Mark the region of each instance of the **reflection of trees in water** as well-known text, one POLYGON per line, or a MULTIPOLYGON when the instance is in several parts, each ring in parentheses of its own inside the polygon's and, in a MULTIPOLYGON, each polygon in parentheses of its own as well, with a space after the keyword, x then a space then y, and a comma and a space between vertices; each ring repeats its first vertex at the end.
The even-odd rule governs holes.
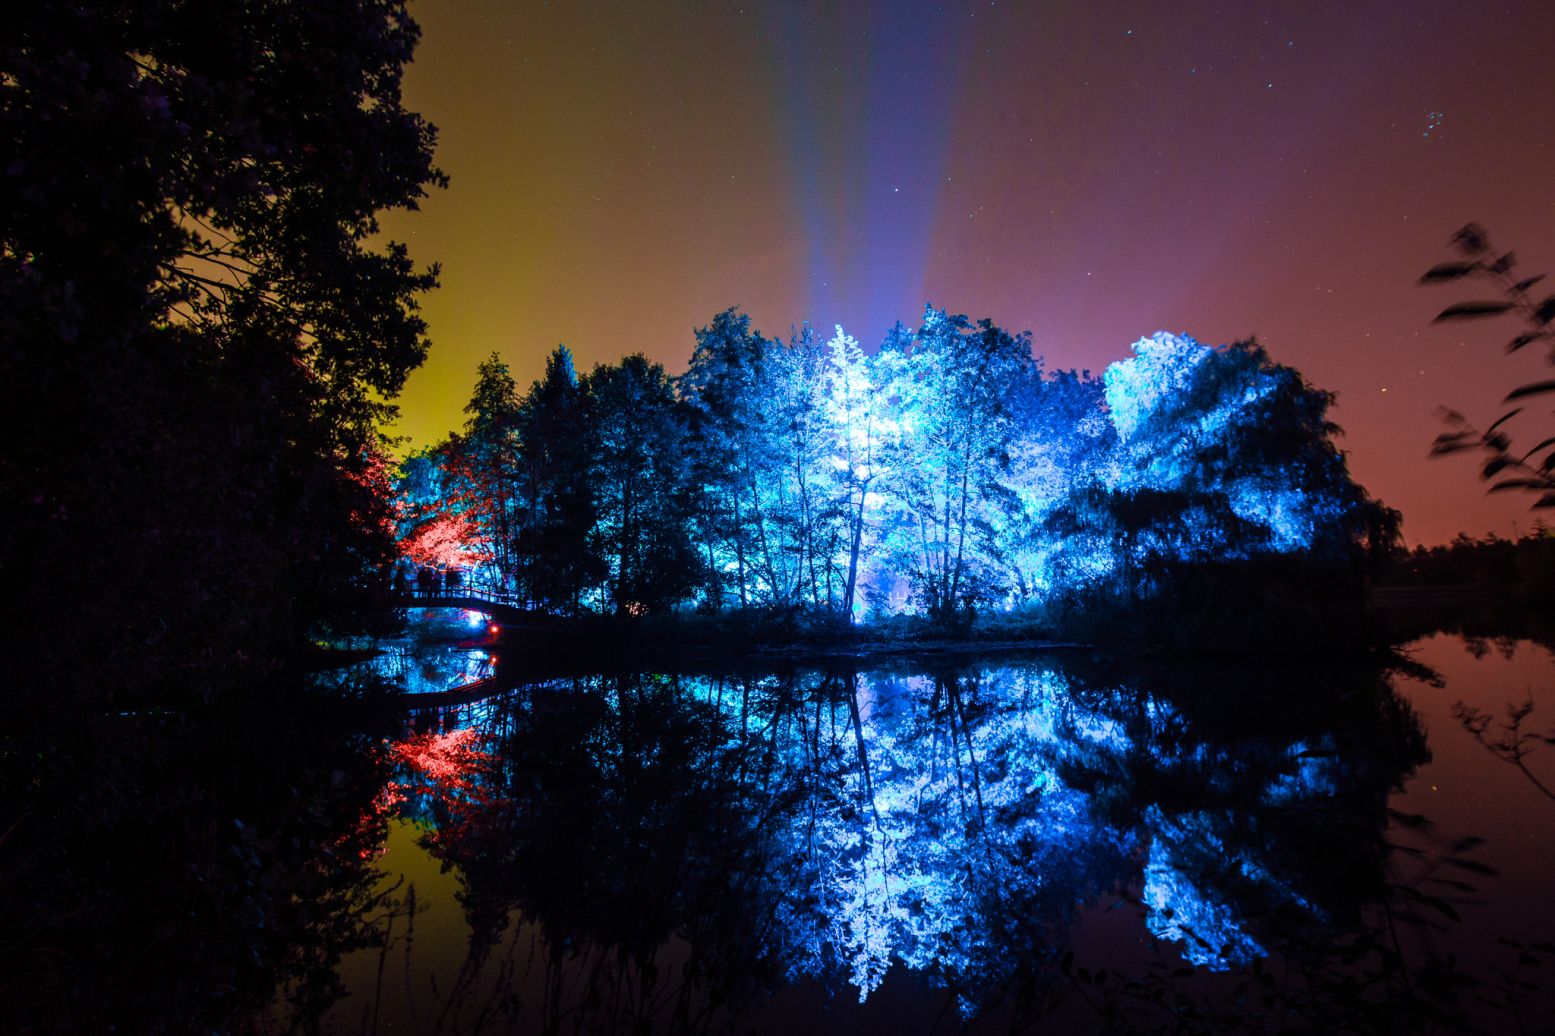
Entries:
POLYGON ((370 697, 387 689, 400 693, 436 693, 454 689, 493 677, 495 670, 493 657, 484 649, 454 642, 410 638, 402 640, 365 641, 374 653, 371 657, 355 664, 308 674, 308 683, 319 692, 339 696, 370 697))
POLYGON ((1471 706, 1460 700, 1453 705, 1453 715, 1470 735, 1494 756, 1510 764, 1547 799, 1555 800, 1555 791, 1527 764, 1538 748, 1555 746, 1555 725, 1546 734, 1524 728, 1537 709, 1531 695, 1520 703, 1508 703, 1505 710, 1505 720, 1498 721, 1486 710, 1471 706))
MULTIPOLYGON (((392 809, 421 822, 433 855, 456 869, 472 938, 440 988, 416 987, 417 1013, 395 1019, 420 1030, 714 1028, 793 980, 867 996, 891 966, 913 968, 967 1011, 1013 1010, 1019 1020, 1085 1001, 1105 1020, 1141 1028, 1225 1029, 1250 1009, 1335 1030, 1410 1031, 1461 1018, 1434 998, 1472 979, 1413 949, 1423 931, 1446 951, 1458 904, 1485 874, 1471 840, 1435 836, 1424 819, 1386 813, 1387 792, 1424 756, 1418 724, 1376 673, 1292 679, 1289 686, 1225 674, 1025 668, 713 679, 642 676, 556 680, 448 714, 426 714, 383 754, 355 711, 344 719, 297 700, 195 721, 139 714, 75 723, 55 739, 0 737, 0 769, 16 818, 0 827, 0 886, 7 889, 0 991, 19 1027, 226 1030, 267 1016, 283 1027, 309 1027, 340 997, 342 956, 378 944, 385 975, 426 975, 430 935, 416 932, 416 889, 382 884, 372 864, 392 809), (1182 945, 1073 957, 1068 930, 1086 907, 1115 901, 1141 913, 1145 928, 1182 945)), ((1504 967, 1467 991, 1512 1009, 1554 947, 1512 947, 1504 967)), ((388 1021, 392 1004, 356 987, 344 1023, 388 1021)))
POLYGON ((0 991, 7 1031, 231 1032, 263 1018, 277 998, 300 1017, 317 1017, 344 992, 336 972, 343 955, 372 943, 396 892, 380 886, 370 861, 384 834, 384 817, 370 807, 386 775, 356 716, 346 731, 330 708, 271 689, 262 700, 230 699, 197 715, 168 710, 65 717, 30 728, 24 738, 0 728, 0 895, 0 991))
POLYGON ((489 678, 493 671, 491 657, 485 650, 413 639, 386 645, 368 665, 373 674, 411 693, 422 693, 442 691, 489 678))
MULTIPOLYGON (((529 687, 488 705, 471 727, 482 743, 455 779, 441 783, 421 771, 417 814, 435 823, 426 844, 461 875, 471 954, 441 1009, 498 1012, 553 1026, 581 1011, 591 1024, 705 1023, 779 981, 816 978, 866 998, 896 963, 927 976, 970 1013, 1013 999, 1022 1013, 1040 1014, 1076 984, 1067 933, 1081 907, 1111 895, 1138 902, 1153 933, 1182 943, 1182 957, 1211 972, 1254 965, 1268 952, 1326 941, 1361 924, 1363 907, 1384 895, 1386 795, 1424 756, 1422 735, 1407 708, 1373 672, 1342 686, 1263 686, 1149 695, 1118 679, 1029 666, 922 674, 794 674, 756 678, 590 677, 529 687), (490 982, 485 967, 509 976, 537 952, 546 981, 490 982)), ((1126 990, 1100 987, 1095 995, 1123 1003, 1126 990)))

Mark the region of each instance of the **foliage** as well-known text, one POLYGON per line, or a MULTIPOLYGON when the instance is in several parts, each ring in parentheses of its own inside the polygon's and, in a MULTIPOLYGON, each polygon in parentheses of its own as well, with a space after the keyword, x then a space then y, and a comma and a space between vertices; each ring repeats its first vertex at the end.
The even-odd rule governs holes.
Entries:
POLYGON ((590 479, 591 455, 589 397, 577 377, 570 352, 560 345, 549 357, 543 379, 535 383, 520 405, 518 424, 523 519, 514 546, 517 563, 516 581, 536 607, 566 614, 581 610, 585 593, 603 577, 606 565, 592 536, 598 513, 590 479))
POLYGON ((495 352, 478 366, 476 386, 465 410, 468 417, 459 455, 460 473, 467 487, 465 496, 469 503, 464 516, 473 527, 473 536, 484 554, 499 571, 511 571, 514 561, 511 555, 516 521, 516 484, 518 480, 518 436, 519 400, 517 386, 506 363, 495 352))
POLYGON ((700 581, 700 558, 688 532, 692 505, 685 434, 685 414, 664 368, 637 353, 613 365, 599 365, 584 379, 582 389, 589 406, 589 470, 593 477, 597 520, 591 535, 608 571, 596 606, 619 615, 639 615, 663 610, 685 598, 700 581))
POLYGON ((893 336, 878 360, 886 395, 893 405, 897 433, 888 446, 889 477, 884 518, 894 533, 888 540, 886 558, 909 581, 915 602, 932 618, 952 623, 1003 591, 1002 530, 1019 514, 1017 499, 1005 480, 1011 445, 1016 435, 1014 397, 1025 385, 1032 361, 1029 336, 1011 336, 986 319, 976 323, 928 307, 917 337, 893 336))
POLYGON ((1496 732, 1487 737, 1493 717, 1486 711, 1459 701, 1453 705, 1453 715, 1478 743, 1493 755, 1514 766, 1546 798, 1555 800, 1555 791, 1548 786, 1530 769, 1525 760, 1538 748, 1555 746, 1555 727, 1547 734, 1523 730, 1524 724, 1537 709, 1531 695, 1520 703, 1509 703, 1506 707, 1506 719, 1497 725, 1496 732))
MULTIPOLYGON (((1461 280, 1488 281, 1501 297, 1453 304, 1441 311, 1433 322, 1479 319, 1510 314, 1520 319, 1524 326, 1505 346, 1509 354, 1535 344, 1544 344, 1551 362, 1555 364, 1555 293, 1538 300, 1531 290, 1544 280, 1544 274, 1525 277, 1516 271, 1516 256, 1511 252, 1496 254, 1484 229, 1470 222, 1453 235, 1450 243, 1463 258, 1434 266, 1421 277, 1422 285, 1461 280)), ((1432 453, 1449 454, 1478 448, 1488 456, 1481 469, 1482 479, 1496 479, 1489 492, 1513 491, 1535 494, 1533 508, 1555 507, 1555 436, 1547 436, 1527 450, 1514 449, 1507 425, 1525 409, 1521 404, 1504 413, 1482 431, 1459 412, 1445 408, 1442 414, 1450 429, 1437 437, 1432 453)), ((1522 385, 1509 392, 1503 402, 1507 404, 1555 393, 1555 379, 1522 385)))
POLYGON ((492 545, 481 558, 515 557, 493 577, 545 610, 631 612, 691 603, 707 611, 803 611, 843 618, 916 613, 938 627, 964 629, 981 613, 1038 609, 1051 621, 1103 603, 1123 613, 1152 601, 1184 601, 1180 584, 1212 578, 1231 598, 1239 570, 1249 586, 1277 571, 1279 588, 1304 595, 1330 580, 1341 592, 1299 599, 1319 609, 1357 588, 1364 553, 1396 540, 1396 517, 1351 481, 1327 414, 1333 400, 1250 341, 1214 348, 1165 332, 1136 343, 1134 357, 1111 366, 1103 377, 1043 370, 1026 337, 929 306, 916 333, 898 324, 872 357, 841 329, 824 344, 806 325, 784 342, 761 334, 736 310, 726 310, 700 331, 687 373, 671 382, 633 360, 596 370, 576 386, 564 351, 517 406, 523 418, 516 464, 527 490, 487 489, 485 505, 448 488, 473 432, 425 455, 445 458, 443 481, 424 473, 422 457, 407 462, 402 491, 413 513, 476 512, 500 494, 522 501, 519 539, 556 520, 547 549, 492 545), (653 498, 654 534, 624 545, 623 532, 642 533, 643 492, 653 498), (565 592, 542 588, 547 568, 568 571, 565 592), (651 570, 655 576, 626 594, 621 574, 651 570), (565 484, 567 504, 542 499, 565 484))
POLYGON ((85 694, 135 694, 174 675, 219 678, 232 663, 289 648, 310 619, 339 615, 343 600, 359 600, 391 553, 377 428, 427 344, 415 297, 435 284, 435 269, 418 272, 401 244, 374 245, 380 210, 411 207, 444 177, 431 164, 433 129, 401 104, 400 77, 419 36, 402 3, 386 0, 203 5, 114 2, 87 6, 42 0, 12 17, 0 53, 0 198, 0 433, 8 445, 0 467, 0 573, 9 589, 0 611, 14 642, 47 655, 18 667, 85 694), (21 587, 48 587, 42 597, 17 598, 21 587))

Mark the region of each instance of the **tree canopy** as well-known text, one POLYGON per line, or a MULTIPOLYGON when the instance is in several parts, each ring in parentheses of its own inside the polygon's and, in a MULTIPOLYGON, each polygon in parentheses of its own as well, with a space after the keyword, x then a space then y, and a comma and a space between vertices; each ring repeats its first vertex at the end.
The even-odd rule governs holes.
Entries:
MULTIPOLYGON (((1381 510, 1350 477, 1328 413, 1333 399, 1249 340, 1215 348, 1166 332, 1144 339, 1103 374, 1044 370, 1027 336, 929 306, 917 330, 896 326, 872 355, 841 329, 825 343, 805 324, 785 341, 756 331, 747 315, 727 309, 698 331, 687 372, 675 380, 638 356, 573 379, 570 355, 559 349, 522 402, 517 466, 528 494, 517 542, 546 544, 520 565, 477 564, 476 576, 542 609, 630 614, 679 608, 809 610, 845 621, 908 612, 957 627, 986 612, 1105 600, 1125 609, 1170 596, 1194 571, 1240 564, 1288 588, 1263 562, 1278 558, 1358 587, 1359 565, 1381 510), (545 569, 569 572, 564 594, 546 586, 545 569)), ((436 482, 418 474, 417 460, 401 483, 408 513, 424 515, 436 482)), ((469 557, 500 558, 499 534, 475 526, 469 557)), ((479 370, 472 423, 511 403, 483 402, 492 360, 479 370)), ((438 450, 473 450, 473 431, 438 450)))
POLYGON ((428 346, 415 298, 436 284, 436 267, 417 269, 403 244, 380 241, 379 212, 415 206, 444 177, 431 162, 435 130, 401 103, 400 80, 420 33, 401 1, 80 4, 41 0, 13 14, 0 53, 0 340, 0 430, 9 445, 0 466, 0 569, 9 588, 49 584, 49 601, 6 599, 3 616, 19 643, 56 645, 61 674, 119 673, 134 685, 175 670, 270 651, 294 639, 308 620, 331 614, 390 553, 384 458, 377 436, 395 395, 428 346))

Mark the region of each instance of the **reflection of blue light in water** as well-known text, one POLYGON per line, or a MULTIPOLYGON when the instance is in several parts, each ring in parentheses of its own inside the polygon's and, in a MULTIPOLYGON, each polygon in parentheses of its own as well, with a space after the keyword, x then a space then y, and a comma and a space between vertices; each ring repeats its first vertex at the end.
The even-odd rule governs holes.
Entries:
POLYGON ((1150 848, 1142 897, 1150 912, 1146 921, 1152 933, 1161 939, 1181 943, 1181 951, 1186 961, 1215 970, 1244 965, 1265 952, 1240 926, 1233 907, 1207 892, 1189 876, 1195 871, 1179 861, 1180 851, 1173 843, 1184 843, 1194 854, 1207 853, 1217 857, 1226 851, 1205 815, 1198 815, 1166 819, 1158 808, 1151 807, 1150 818, 1159 828, 1150 848))
POLYGON ((489 678, 493 670, 492 659, 485 651, 448 645, 396 645, 365 663, 375 674, 393 683, 406 693, 440 693, 489 678))
MULTIPOLYGON (((1124 684, 1089 688, 1057 668, 1022 665, 981 669, 951 678, 920 674, 731 678, 649 676, 548 681, 525 689, 499 709, 489 702, 440 712, 441 730, 488 725, 499 745, 542 698, 584 701, 599 715, 601 747, 638 739, 633 714, 667 708, 693 725, 675 728, 674 744, 691 735, 704 776, 690 775, 685 789, 693 796, 742 802, 752 832, 720 825, 714 837, 725 846, 760 831, 749 893, 766 918, 763 951, 791 979, 815 978, 847 985, 864 1001, 895 965, 922 972, 956 989, 967 1014, 1003 987, 1020 953, 1047 953, 1088 902, 1121 884, 1142 889, 1143 931, 1180 945, 1185 959, 1216 971, 1247 964, 1275 944, 1271 908, 1322 920, 1327 914, 1297 890, 1312 887, 1303 862, 1278 855, 1261 825, 1351 785, 1340 744, 1322 733, 1305 741, 1230 743, 1199 735, 1186 712, 1124 684), (1036 940, 1024 949, 1010 947, 1011 938, 1036 940)), ((651 728, 628 768, 614 747, 578 748, 568 765, 588 759, 609 784, 654 758, 651 728)), ((508 802, 492 820, 503 830, 526 811, 534 806, 508 802)), ((438 814, 423 803, 418 816, 432 821, 438 814)))
POLYGON ((388 638, 361 638, 339 645, 348 648, 373 650, 378 653, 356 664, 316 674, 310 680, 321 689, 346 689, 365 683, 388 683, 408 694, 440 693, 492 677, 496 660, 483 649, 459 644, 457 639, 468 637, 472 616, 476 627, 485 622, 483 613, 458 609, 414 609, 404 635, 388 638))
MULTIPOLYGON (((1004 898, 1016 890, 1067 910, 1073 903, 1070 883, 1084 884, 1085 858, 1131 856, 1143 833, 1114 829, 1100 818, 1094 792, 1070 786, 1061 774, 1074 770, 1119 774, 1142 749, 1162 767, 1187 767, 1210 775, 1236 769, 1236 759, 1202 745, 1166 752, 1155 739, 1179 745, 1188 729, 1176 709, 1152 698, 1139 710, 1136 693, 1127 688, 1082 702, 1058 671, 1007 669, 979 673, 975 696, 990 707, 970 729, 948 733, 944 718, 952 688, 925 675, 861 677, 854 682, 852 714, 831 732, 841 786, 815 815, 804 810, 808 852, 814 853, 817 915, 798 910, 786 919, 799 953, 790 971, 793 976, 838 970, 864 1001, 894 963, 936 974, 961 974, 1000 953, 978 916, 989 896, 1004 898), (869 760, 870 777, 841 760, 857 760, 859 751, 869 760)), ((1168 817, 1150 805, 1145 826, 1154 830, 1142 879, 1147 927, 1159 940, 1181 942, 1185 959, 1216 970, 1243 965, 1266 952, 1245 929, 1235 902, 1206 883, 1205 864, 1224 865, 1224 875, 1315 913, 1322 912, 1225 839, 1239 825, 1238 817, 1201 814, 1168 817)), ((1269 793, 1287 802, 1333 793, 1335 777, 1298 742, 1285 753, 1295 772, 1276 777, 1269 793)), ((686 691, 721 710, 735 730, 746 695, 721 693, 715 680, 686 680, 686 691)), ((966 697, 972 682, 953 691, 966 697)))
POLYGON ((492 677, 494 660, 482 649, 451 642, 453 638, 466 636, 469 630, 486 623, 486 616, 479 611, 462 609, 428 609, 413 615, 404 637, 379 642, 382 653, 368 663, 374 672, 411 694, 443 692, 492 677))
POLYGON ((1265 789, 1264 800, 1272 805, 1283 805, 1308 800, 1330 797, 1338 793, 1338 777, 1341 765, 1338 755, 1330 748, 1314 749, 1302 742, 1296 742, 1289 749, 1293 770, 1276 776, 1265 789))

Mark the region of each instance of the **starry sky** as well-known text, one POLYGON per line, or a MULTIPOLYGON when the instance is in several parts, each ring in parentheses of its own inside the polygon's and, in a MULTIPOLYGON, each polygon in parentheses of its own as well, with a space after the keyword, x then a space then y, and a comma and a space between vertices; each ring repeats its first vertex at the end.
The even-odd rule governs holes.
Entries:
MULTIPOLYGON (((1526 498, 1485 496, 1471 457, 1428 458, 1442 404, 1490 421, 1510 387, 1550 375, 1546 356, 1502 353, 1512 323, 1430 324, 1441 307, 1474 295, 1459 286, 1415 286, 1463 222, 1480 221, 1529 273, 1555 270, 1555 2, 1443 2, 1137 3, 534 3, 511 0, 413 0, 424 39, 406 79, 406 102, 440 127, 439 163, 453 179, 415 214, 395 214, 384 226, 423 262, 441 261, 443 286, 424 301, 434 348, 403 394, 398 432, 420 447, 460 426, 479 360, 497 350, 527 386, 557 343, 571 347, 581 369, 640 350, 678 373, 691 356, 693 328, 737 304, 769 335, 807 320, 828 333, 837 322, 871 348, 896 319, 916 324, 925 302, 1031 333, 1048 366, 1100 370, 1160 328, 1218 343, 1255 334, 1276 358, 1337 395, 1352 472, 1372 492, 1403 511, 1409 542, 1442 542, 1461 530, 1509 535, 1532 524, 1526 498)), ((1527 413, 1512 423, 1513 437, 1531 446, 1555 420, 1527 413)))

